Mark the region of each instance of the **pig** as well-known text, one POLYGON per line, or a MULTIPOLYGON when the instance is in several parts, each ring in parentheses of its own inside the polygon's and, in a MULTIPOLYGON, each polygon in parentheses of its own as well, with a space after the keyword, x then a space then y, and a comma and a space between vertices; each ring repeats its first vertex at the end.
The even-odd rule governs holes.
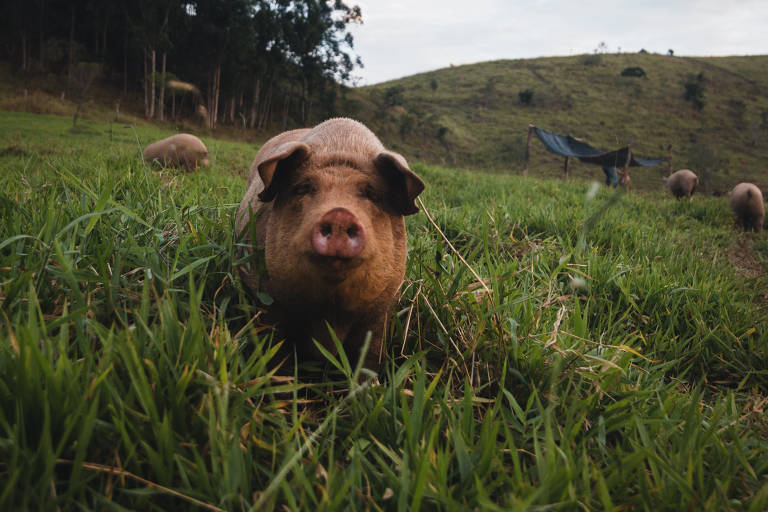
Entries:
POLYGON ((376 371, 381 361, 387 318, 403 280, 406 262, 406 235, 404 217, 417 213, 416 198, 424 190, 424 182, 410 169, 403 156, 385 149, 377 137, 363 124, 347 118, 333 118, 313 127, 284 132, 267 141, 258 152, 251 166, 246 192, 238 210, 235 230, 243 251, 251 256, 238 269, 244 285, 253 292, 267 292, 274 302, 268 306, 267 317, 276 324, 278 338, 287 340, 287 347, 295 346, 299 358, 322 359, 313 339, 333 354, 337 352, 328 329, 329 325, 352 360, 358 361, 366 338, 370 332, 369 348, 363 361, 365 368, 376 371))
POLYGON ((757 186, 751 183, 738 183, 730 193, 729 206, 735 216, 736 223, 740 225, 745 229, 751 229, 759 233, 762 231, 765 214, 765 209, 762 192, 757 186))
POLYGON ((188 171, 192 171, 199 166, 209 166, 208 152, 206 147, 202 141, 194 135, 188 134, 177 134, 148 145, 143 151, 142 156, 146 161, 158 163, 164 166, 171 167, 180 167, 188 171))
POLYGON ((684 196, 690 199, 694 192, 699 180, 695 173, 687 169, 682 169, 671 174, 666 180, 666 186, 677 199, 679 199, 684 196))

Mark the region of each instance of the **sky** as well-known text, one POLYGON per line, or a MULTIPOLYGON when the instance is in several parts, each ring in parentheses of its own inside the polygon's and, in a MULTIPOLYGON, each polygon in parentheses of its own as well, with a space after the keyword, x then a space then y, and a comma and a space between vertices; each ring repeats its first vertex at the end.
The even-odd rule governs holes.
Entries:
POLYGON ((353 26, 354 52, 362 58, 364 67, 355 69, 356 85, 368 85, 449 66, 494 60, 576 55, 594 52, 603 41, 609 53, 646 51, 666 54, 669 49, 682 56, 768 55, 768 0, 637 0, 633 1, 571 0, 347 0, 347 5, 360 5, 364 24, 353 26))

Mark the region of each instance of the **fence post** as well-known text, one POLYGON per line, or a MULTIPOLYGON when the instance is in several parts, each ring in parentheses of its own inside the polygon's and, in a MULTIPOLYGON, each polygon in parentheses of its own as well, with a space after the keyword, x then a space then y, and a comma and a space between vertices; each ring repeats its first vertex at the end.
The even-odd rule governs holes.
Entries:
POLYGON ((631 138, 627 148, 627 156, 622 174, 620 181, 620 184, 624 186, 628 191, 629 187, 629 182, 631 179, 628 172, 628 168, 631 161, 632 155, 632 140, 631 138))
POLYGON ((569 176, 569 157, 565 157, 564 164, 563 172, 564 174, 563 178, 564 180, 568 180, 569 176))
POLYGON ((528 124, 528 132, 526 148, 525 157, 525 167, 523 173, 523 177, 527 177, 528 175, 529 162, 531 145, 533 129, 535 128, 533 124, 528 124))

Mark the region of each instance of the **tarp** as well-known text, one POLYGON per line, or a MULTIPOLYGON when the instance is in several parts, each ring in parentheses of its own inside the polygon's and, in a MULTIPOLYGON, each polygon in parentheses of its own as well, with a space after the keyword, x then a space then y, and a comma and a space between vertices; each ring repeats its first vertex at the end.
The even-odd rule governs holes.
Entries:
MULTIPOLYGON (((561 156, 578 158, 582 162, 599 165, 606 167, 624 167, 627 159, 628 146, 609 152, 604 152, 576 139, 569 135, 561 135, 536 127, 535 128, 536 135, 550 151, 561 156)), ((629 166, 654 166, 666 161, 666 158, 640 159, 632 155, 629 166)))

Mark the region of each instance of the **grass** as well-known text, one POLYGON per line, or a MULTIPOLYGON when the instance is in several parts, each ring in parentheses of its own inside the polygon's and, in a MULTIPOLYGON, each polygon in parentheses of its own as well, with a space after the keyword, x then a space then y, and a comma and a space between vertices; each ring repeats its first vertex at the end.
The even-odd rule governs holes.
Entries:
POLYGON ((259 322, 259 308, 238 280, 232 218, 245 187, 244 171, 255 150, 248 145, 203 138, 214 156, 211 168, 189 175, 144 166, 138 147, 167 133, 152 127, 127 127, 85 122, 85 133, 70 133, 68 119, 0 111, 0 509, 283 510, 508 510, 691 509, 764 510, 768 505, 768 315, 766 300, 768 248, 761 236, 734 232, 724 197, 676 201, 660 193, 624 194, 591 185, 458 171, 413 163, 427 184, 423 212, 409 219, 408 274, 390 324, 388 354, 377 385, 359 381, 357 362, 338 359, 302 365, 301 374, 277 374, 273 358, 277 342, 259 322), (734 263, 747 259, 763 270, 747 275, 734 263), (734 259, 734 247, 750 248, 734 259))
MULTIPOLYGON (((672 143, 673 169, 689 168, 698 173, 708 193, 725 193, 740 181, 753 181, 768 189, 764 163, 768 155, 768 83, 765 71, 767 56, 707 58, 674 57, 655 54, 621 53, 515 60, 502 60, 451 67, 350 91, 351 101, 339 107, 368 123, 385 142, 410 158, 476 170, 521 174, 524 167, 528 123, 559 133, 571 134, 605 151, 622 147, 632 140, 634 153, 645 158, 667 156, 667 146, 672 143), (699 111, 683 98, 685 81, 701 72, 704 78, 704 108, 699 111), (394 87, 402 88, 400 104, 387 106, 384 95, 394 87), (647 74, 641 78, 620 76, 623 69, 640 66, 647 74), (528 89, 534 92, 530 106, 520 102, 519 92, 528 89), (447 130, 442 139, 437 136, 440 129, 447 130)), ((530 176, 553 178, 562 175, 563 158, 552 154, 534 136, 530 159, 530 176)), ((668 166, 632 169, 633 186, 647 192, 660 189, 668 166)), ((604 179, 600 167, 570 161, 572 175, 585 180, 604 179)))

